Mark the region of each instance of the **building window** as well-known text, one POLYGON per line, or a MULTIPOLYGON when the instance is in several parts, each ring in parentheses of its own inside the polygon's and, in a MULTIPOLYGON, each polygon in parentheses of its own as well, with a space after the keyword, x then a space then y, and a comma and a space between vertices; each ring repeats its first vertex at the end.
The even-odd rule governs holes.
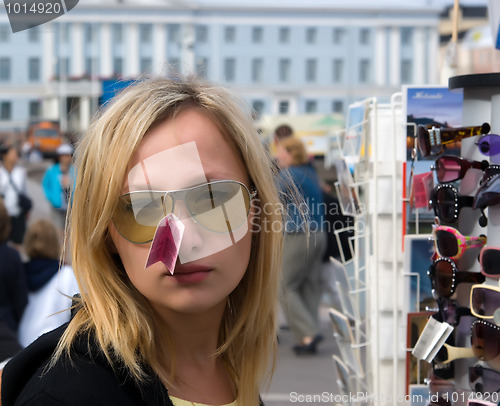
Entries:
POLYGON ((38 58, 29 58, 28 61, 28 77, 29 81, 39 81, 40 79, 40 59, 38 58))
POLYGON ((10 36, 10 29, 8 24, 0 24, 0 42, 6 42, 9 40, 10 36))
POLYGON ((263 114, 264 110, 264 105, 265 107, 264 101, 260 100, 253 100, 252 103, 253 115, 254 119, 257 119, 263 114))
POLYGON ((333 82, 335 83, 339 83, 343 82, 344 76, 344 61, 341 59, 334 59, 333 61, 333 65, 332 69, 333 73, 333 82))
POLYGON ((29 114, 30 118, 37 118, 41 117, 41 105, 40 101, 36 100, 33 100, 29 102, 29 114))
POLYGON ((60 77, 65 77, 69 76, 70 70, 70 59, 67 57, 63 57, 58 59, 56 69, 56 74, 60 77))
POLYGON ((40 33, 39 26, 37 26, 30 28, 28 31, 28 41, 32 43, 35 43, 39 41, 39 35, 40 33))
POLYGON ((197 57, 196 62, 196 70, 198 77, 203 78, 207 78, 208 76, 208 58, 204 57, 197 57))
POLYGON ((361 45, 369 45, 370 41, 370 30, 367 28, 362 28, 359 33, 359 41, 361 45))
POLYGON ((4 102, 0 102, 0 120, 10 120, 11 118, 11 102, 3 101, 4 102))
POLYGON ((148 57, 141 57, 140 60, 140 72, 143 73, 151 73, 152 71, 152 58, 148 57))
POLYGON ((98 59, 95 57, 87 57, 85 60, 85 74, 88 76, 92 77, 96 77, 98 74, 98 59))
POLYGON ((401 41, 402 45, 408 46, 412 44, 413 38, 413 32, 412 28, 407 27, 403 27, 402 29, 401 27, 401 41))
POLYGON ((123 41, 123 25, 121 24, 113 24, 112 27, 112 40, 114 44, 121 44, 123 41))
POLYGON ((195 31, 195 38, 197 43, 207 43, 208 41, 208 30, 207 26, 203 25, 197 25, 195 31))
POLYGON ((233 58, 226 58, 224 61, 224 71, 225 79, 227 82, 231 82, 235 80, 236 64, 236 60, 233 58))
POLYGON ((306 43, 311 44, 316 43, 317 32, 316 28, 310 27, 306 29, 306 43))
POLYGON ((410 83, 412 82, 413 74, 413 64, 411 60, 405 59, 401 61, 401 83, 406 84, 410 83))
POLYGON ((180 43, 181 38, 180 33, 180 25, 178 24, 171 24, 173 25, 168 25, 168 38, 169 42, 174 43, 180 43))
POLYGON ((96 29, 97 27, 93 24, 85 24, 85 37, 86 43, 88 43, 90 44, 94 42, 96 38, 96 29))
POLYGON ((367 59, 361 59, 359 65, 359 82, 362 83, 368 83, 369 81, 370 67, 370 61, 367 59))
POLYGON ((290 77, 291 61, 288 59, 280 59, 279 64, 279 81, 282 82, 288 82, 290 81, 290 77))
POLYGON ((309 82, 315 82, 317 77, 317 63, 316 59, 307 59, 306 62, 306 81, 309 82))
POLYGON ((279 32, 279 42, 282 43, 289 43, 290 41, 290 28, 288 27, 280 27, 279 32))
POLYGON ((113 75, 116 77, 122 77, 123 75, 123 58, 121 57, 114 57, 113 60, 113 75))
POLYGON ((317 111, 317 101, 313 100, 307 100, 305 104, 305 112, 308 113, 316 113, 317 111))
POLYGON ((152 43, 152 25, 150 24, 139 24, 139 35, 140 43, 152 43))
POLYGON ((234 43, 236 38, 236 28, 233 26, 227 26, 226 28, 225 26, 224 36, 225 42, 228 43, 234 43))
POLYGON ((332 103, 332 112, 337 113, 343 113, 344 106, 343 101, 339 100, 334 100, 332 103))
POLYGON ((0 58, 0 81, 9 81, 11 77, 11 63, 10 58, 5 57, 1 57, 3 58, 0 58))
POLYGON ((287 114, 289 111, 289 101, 285 100, 279 102, 279 114, 287 114))
POLYGON ((341 28, 334 28, 333 31, 333 43, 337 45, 339 45, 343 44, 345 35, 345 29, 341 28))
POLYGON ((263 27, 253 27, 252 30, 252 43, 262 43, 263 41, 263 27))
POLYGON ((252 82, 257 83, 261 83, 263 80, 263 67, 264 63, 262 58, 256 58, 252 60, 252 67, 251 65, 252 73, 252 82))
POLYGON ((64 23, 60 23, 59 26, 59 39, 62 44, 67 44, 69 39, 69 25, 64 23))

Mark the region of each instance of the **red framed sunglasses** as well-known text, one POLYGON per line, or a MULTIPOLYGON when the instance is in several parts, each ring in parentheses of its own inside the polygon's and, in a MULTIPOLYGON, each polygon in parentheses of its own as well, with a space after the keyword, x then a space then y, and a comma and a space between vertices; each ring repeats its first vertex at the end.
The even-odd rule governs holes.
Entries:
POLYGON ((479 126, 448 128, 441 128, 433 126, 429 129, 424 126, 419 125, 417 129, 417 141, 419 150, 423 157, 425 157, 442 153, 445 145, 459 141, 465 138, 477 135, 487 134, 490 130, 490 126, 487 122, 479 126))
POLYGON ((490 165, 486 160, 480 161, 475 161, 469 160, 459 157, 448 155, 443 155, 436 160, 434 165, 431 166, 431 170, 435 170, 437 179, 441 183, 447 183, 456 181, 462 179, 469 169, 479 169, 483 171, 490 165))

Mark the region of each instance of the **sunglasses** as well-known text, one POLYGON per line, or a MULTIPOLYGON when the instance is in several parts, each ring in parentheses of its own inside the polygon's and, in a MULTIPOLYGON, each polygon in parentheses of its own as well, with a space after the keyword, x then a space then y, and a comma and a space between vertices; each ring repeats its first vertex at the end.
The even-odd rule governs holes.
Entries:
POLYGON ((470 309, 466 307, 459 306, 457 302, 448 298, 442 297, 438 297, 437 300, 438 308, 438 312, 434 316, 438 321, 445 322, 453 326, 457 326, 460 322, 462 316, 472 316, 470 309))
POLYGON ((475 353, 471 348, 467 347, 458 347, 449 345, 445 343, 438 352, 434 358, 435 361, 442 364, 446 364, 458 359, 467 358, 471 358, 475 357, 475 353))
POLYGON ((447 183, 456 181, 464 178, 465 175, 469 169, 479 169, 484 171, 489 165, 487 161, 473 161, 458 157, 449 155, 444 155, 435 160, 435 165, 431 166, 431 170, 436 171, 437 180, 441 183, 447 183))
POLYGON ((485 368, 480 365, 475 365, 477 366, 469 367, 469 380, 470 388, 476 392, 485 393, 489 393, 491 394, 500 392, 500 372, 491 369, 485 368))
POLYGON ((489 206, 500 204, 500 174, 497 173, 484 180, 481 184, 474 198, 472 206, 475 209, 480 209, 482 210, 489 206))
POLYGON ((180 200, 184 201, 186 209, 193 220, 208 230, 218 233, 224 233, 231 232, 239 227, 247 220, 250 210, 251 201, 258 194, 254 189, 251 193, 245 185, 238 181, 226 180, 220 180, 185 189, 169 191, 134 191, 120 196, 112 220, 119 233, 128 240, 137 244, 144 244, 153 240, 158 223, 167 215, 174 212, 176 202, 180 200))
POLYGON ((494 134, 484 135, 476 144, 478 146, 478 150, 484 155, 488 156, 492 156, 500 154, 500 135, 494 134))
POLYGON ((499 173, 500 173, 500 165, 493 164, 489 164, 484 170, 484 172, 481 182, 480 180, 480 184, 484 183, 486 180, 495 175, 499 173))
POLYGON ((500 327, 483 320, 475 320, 472 324, 471 344, 475 357, 482 361, 486 361, 492 368, 499 370, 500 368, 500 327))
POLYGON ((477 285, 473 285, 470 292, 470 305, 471 313, 475 316, 482 319, 493 319, 496 324, 500 324, 500 288, 492 286, 479 284, 477 285))
POLYGON ((434 291, 438 296, 449 298, 454 294, 457 286, 461 283, 483 283, 486 277, 482 274, 477 272, 459 272, 455 263, 450 258, 442 257, 433 261, 428 271, 428 275, 431 280, 431 284, 434 291))
POLYGON ((486 236, 482 235, 478 237, 464 236, 456 229, 452 227, 438 225, 440 226, 433 226, 433 230, 435 246, 438 255, 442 257, 447 257, 454 260, 459 259, 464 254, 467 249, 478 248, 482 247, 486 244, 487 238, 486 236))
MULTIPOLYGON (((484 400, 468 400, 467 405, 468 406, 498 406, 498 403, 494 403, 484 400)), ((488 393, 487 391, 486 393, 488 393)))
POLYGON ((500 278, 500 247, 491 247, 485 246, 481 251, 479 259, 481 267, 481 273, 486 276, 491 278, 498 279, 500 278))
POLYGON ((486 134, 490 131, 490 126, 487 122, 480 126, 465 127, 449 128, 441 128, 433 126, 433 127, 429 129, 424 126, 419 125, 417 129, 417 139, 419 150, 423 157, 431 155, 437 155, 443 152, 443 146, 452 143, 459 141, 465 138, 477 135, 486 134))
POLYGON ((434 210, 436 216, 441 220, 447 223, 455 223, 458 219, 460 210, 464 207, 472 207, 474 197, 470 196, 462 196, 454 186, 447 184, 441 184, 434 189, 431 196, 430 204, 434 210))

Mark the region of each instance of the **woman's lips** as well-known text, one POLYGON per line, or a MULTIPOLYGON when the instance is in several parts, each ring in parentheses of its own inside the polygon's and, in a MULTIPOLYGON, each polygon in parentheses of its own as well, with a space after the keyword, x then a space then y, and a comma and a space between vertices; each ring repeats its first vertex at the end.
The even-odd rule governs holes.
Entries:
POLYGON ((174 278, 177 282, 182 283, 195 283, 200 282, 206 279, 210 274, 212 268, 206 266, 196 265, 183 265, 177 264, 174 270, 174 274, 172 275, 168 272, 164 275, 174 278))

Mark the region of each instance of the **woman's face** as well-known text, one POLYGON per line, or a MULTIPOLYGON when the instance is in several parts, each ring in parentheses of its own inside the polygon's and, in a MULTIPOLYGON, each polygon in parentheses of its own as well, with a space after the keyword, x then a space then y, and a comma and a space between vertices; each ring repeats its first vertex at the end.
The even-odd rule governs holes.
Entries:
MULTIPOLYGON (((250 217, 235 232, 219 233, 208 230, 191 218, 184 200, 175 201, 174 213, 185 226, 173 275, 161 261, 146 267, 151 246, 158 247, 164 241, 157 237, 149 244, 136 244, 124 238, 112 223, 109 228, 110 233, 130 280, 160 313, 167 311, 194 313, 225 306, 226 299, 239 283, 244 275, 249 261, 251 246, 250 217)), ((175 118, 166 120, 148 132, 135 152, 128 166, 128 174, 123 183, 122 193, 141 190, 170 191, 184 189, 216 180, 235 180, 244 184, 250 189, 249 179, 242 161, 210 118, 193 109, 180 112, 175 118)))
POLYGON ((9 149, 5 154, 3 160, 4 164, 9 167, 13 167, 17 164, 19 157, 18 153, 16 148, 9 148, 9 149))

